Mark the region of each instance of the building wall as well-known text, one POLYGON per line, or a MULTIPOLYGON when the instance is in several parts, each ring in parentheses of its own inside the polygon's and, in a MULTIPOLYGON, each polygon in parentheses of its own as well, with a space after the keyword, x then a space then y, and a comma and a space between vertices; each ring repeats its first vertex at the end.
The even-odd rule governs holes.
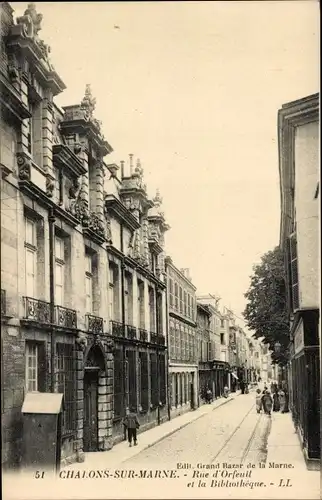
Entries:
MULTIPOLYGON (((104 158, 113 150, 106 140, 94 115, 95 103, 88 85, 81 104, 58 109, 53 98, 64 89, 65 85, 51 67, 46 50, 36 35, 40 26, 23 26, 25 18, 21 18, 14 24, 11 7, 4 1, 1 19, 3 33, 8 35, 2 47, 0 68, 5 85, 1 129, 4 139, 1 145, 1 275, 2 367, 3 465, 12 468, 22 465, 25 450, 24 445, 21 408, 27 391, 64 393, 65 409, 63 417, 62 462, 83 461, 85 451, 103 451, 111 448, 116 439, 123 439, 123 429, 120 422, 130 404, 140 412, 141 430, 160 423, 167 417, 166 360, 166 309, 164 257, 164 233, 168 228, 160 208, 160 195, 149 201, 143 181, 143 170, 138 161, 129 178, 117 177, 118 165, 106 165, 104 158), (87 420, 88 368, 98 370, 95 391, 97 413, 87 420), (28 47, 35 50, 47 79, 34 78, 33 58, 28 57, 28 47), (140 278, 144 292, 142 299, 143 325, 139 320, 137 279, 140 278), (130 294, 125 297, 123 272, 131 275, 133 284, 130 294), (53 262, 53 303, 50 291, 50 262, 53 262), (126 301, 132 312, 125 323, 123 314, 126 301), (53 251, 50 255, 49 235, 54 232, 53 251), (115 392, 118 380, 123 380, 120 394, 115 392), (116 279, 111 275, 110 264, 115 265, 116 279), (21 41, 27 46, 23 54, 18 47, 21 41)), ((37 19, 36 6, 30 4, 26 15, 32 11, 32 24, 37 19)))
POLYGON ((313 307, 319 307, 320 298, 319 287, 319 198, 314 197, 316 192, 319 179, 319 122, 312 122, 296 127, 295 142, 295 202, 296 218, 297 240, 300 305, 301 308, 313 307))

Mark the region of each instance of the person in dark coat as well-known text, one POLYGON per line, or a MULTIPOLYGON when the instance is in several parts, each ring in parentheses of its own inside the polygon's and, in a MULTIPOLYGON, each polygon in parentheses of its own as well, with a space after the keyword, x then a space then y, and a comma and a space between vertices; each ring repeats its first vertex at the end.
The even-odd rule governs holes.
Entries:
POLYGON ((241 394, 245 394, 245 382, 242 380, 241 380, 239 385, 240 385, 241 394))
POLYGON ((125 416, 123 420, 123 424, 127 430, 128 441, 131 448, 132 444, 132 439, 134 442, 135 447, 137 444, 137 430, 140 426, 135 409, 135 408, 132 407, 127 415, 125 416))
POLYGON ((279 399, 278 388, 277 384, 274 384, 272 393, 273 401, 273 411, 276 412, 280 411, 280 404, 279 399))
POLYGON ((272 410, 273 402, 272 398, 268 390, 264 390, 263 392, 262 399, 262 406, 264 410, 265 414, 270 415, 272 410))

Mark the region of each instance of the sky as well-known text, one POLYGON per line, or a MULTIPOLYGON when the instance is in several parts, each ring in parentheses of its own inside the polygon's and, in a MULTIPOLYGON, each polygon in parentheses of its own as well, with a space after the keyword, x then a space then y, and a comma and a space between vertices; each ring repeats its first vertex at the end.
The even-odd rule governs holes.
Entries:
MULTIPOLYGON (((67 88, 55 101, 60 106, 80 103, 86 84, 90 84, 96 103, 95 116, 102 121, 104 135, 115 151, 105 159, 107 163, 128 161, 129 152, 141 160, 150 197, 159 187, 163 200, 163 209, 171 229, 166 234, 166 250, 178 268, 188 268, 199 295, 214 293, 222 297, 221 304, 230 307, 240 316, 245 306, 244 294, 248 288, 253 265, 259 262, 261 255, 275 247, 279 242, 280 200, 278 166, 277 113, 282 104, 318 92, 319 85, 319 6, 317 1, 279 1, 227 2, 37 2, 37 11, 43 14, 42 30, 38 34, 51 48, 51 60, 67 88)), ((16 15, 22 15, 28 3, 13 3, 16 15)))

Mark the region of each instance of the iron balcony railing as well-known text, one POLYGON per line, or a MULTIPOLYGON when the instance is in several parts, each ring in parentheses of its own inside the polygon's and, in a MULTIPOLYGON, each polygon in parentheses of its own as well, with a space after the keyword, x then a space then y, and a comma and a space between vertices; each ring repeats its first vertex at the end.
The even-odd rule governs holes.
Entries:
POLYGON ((154 344, 161 345, 165 345, 165 337, 161 334, 156 333, 152 332, 150 332, 150 342, 154 344))
POLYGON ((77 328, 77 312, 74 310, 60 306, 55 306, 56 316, 56 323, 58 326, 75 329, 77 328))
POLYGON ((1 290, 1 316, 5 316, 6 314, 6 291, 2 289, 1 290))
POLYGON ((148 331, 144 329, 140 328, 139 331, 139 340, 146 342, 148 341, 148 331))
POLYGON ((112 320, 110 321, 111 327, 111 334, 114 336, 120 337, 124 337, 124 331, 123 324, 117 321, 112 320))
POLYGON ((104 331, 103 324, 103 318, 94 315, 88 314, 86 316, 86 324, 87 332, 96 335, 103 334, 103 329, 104 331))
POLYGON ((46 324, 50 324, 51 320, 50 307, 50 303, 40 300, 29 297, 24 297, 25 315, 25 319, 26 319, 46 324))
POLYGON ((135 327, 131 325, 126 325, 125 328, 126 334, 126 338, 131 339, 136 339, 137 337, 137 332, 136 327, 135 327))

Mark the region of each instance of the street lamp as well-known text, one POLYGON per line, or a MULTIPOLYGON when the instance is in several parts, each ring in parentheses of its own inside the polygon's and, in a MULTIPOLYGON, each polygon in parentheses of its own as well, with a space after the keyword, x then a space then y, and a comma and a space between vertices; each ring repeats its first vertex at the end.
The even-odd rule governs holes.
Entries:
POLYGON ((281 343, 277 341, 274 346, 275 352, 278 353, 280 352, 281 347, 281 343))

